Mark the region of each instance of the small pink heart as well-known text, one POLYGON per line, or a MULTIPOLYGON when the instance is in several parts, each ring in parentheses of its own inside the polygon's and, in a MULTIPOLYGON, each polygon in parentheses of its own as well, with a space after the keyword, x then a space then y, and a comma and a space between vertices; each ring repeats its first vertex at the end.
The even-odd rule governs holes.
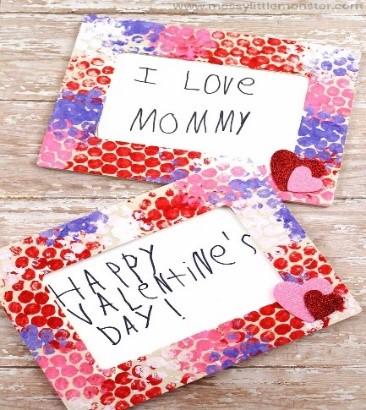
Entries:
POLYGON ((332 286, 326 279, 320 278, 313 278, 301 284, 290 282, 282 282, 276 285, 273 292, 276 301, 285 309, 299 318, 307 322, 314 322, 314 318, 306 307, 304 300, 305 293, 312 290, 318 290, 324 294, 328 294, 332 292, 332 286))
POLYGON ((313 177, 311 171, 308 167, 304 166, 297 166, 292 172, 288 180, 287 185, 287 190, 291 192, 300 193, 306 193, 315 192, 321 190, 323 186, 321 179, 313 177))

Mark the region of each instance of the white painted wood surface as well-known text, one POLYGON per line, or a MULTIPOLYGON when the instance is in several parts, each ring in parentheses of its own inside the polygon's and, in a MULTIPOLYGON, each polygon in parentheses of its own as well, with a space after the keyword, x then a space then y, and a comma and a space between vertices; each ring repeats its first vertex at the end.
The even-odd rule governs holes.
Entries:
MULTIPOLYGON (((159 0, 126 1, 99 0, 0 0, 0 246, 82 214, 100 206, 107 206, 152 188, 153 184, 128 182, 105 177, 75 174, 37 168, 35 163, 38 150, 83 14, 99 13, 169 22, 177 22, 242 31, 306 39, 366 49, 366 3, 361 1, 304 2, 300 1, 269 1, 269 7, 248 7, 249 2, 238 0, 234 1, 178 2, 159 0), (321 14, 319 4, 329 4, 329 10, 321 14)), ((144 409, 175 410, 208 409, 322 409, 366 409, 366 313, 266 355, 260 356, 215 376, 190 385, 140 407, 144 409)), ((366 304, 366 64, 362 63, 343 168, 334 205, 324 209, 295 205, 290 206, 311 237, 329 258, 361 304, 366 304)), ((1 311, 0 321, 0 409, 39 410, 64 408, 1 311)))

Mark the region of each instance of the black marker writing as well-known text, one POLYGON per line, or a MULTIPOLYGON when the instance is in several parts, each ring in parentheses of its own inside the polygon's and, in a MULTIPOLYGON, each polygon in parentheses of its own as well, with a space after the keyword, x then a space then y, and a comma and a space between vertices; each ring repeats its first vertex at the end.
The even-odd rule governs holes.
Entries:
MULTIPOLYGON (((211 281, 225 270, 230 274, 230 267, 238 263, 240 258, 247 257, 248 253, 242 252, 235 254, 231 248, 232 244, 243 245, 253 256, 257 253, 256 248, 251 243, 249 234, 232 235, 226 231, 218 229, 216 237, 209 237, 209 244, 199 247, 194 247, 190 250, 184 250, 184 259, 179 257, 181 249, 174 247, 174 241, 168 251, 176 257, 175 264, 160 266, 166 250, 158 246, 159 242, 138 248, 133 251, 122 253, 116 252, 113 261, 104 262, 81 271, 79 275, 72 278, 68 276, 61 290, 49 285, 50 290, 54 295, 57 303, 64 307, 73 319, 93 330, 109 343, 114 346, 124 342, 128 336, 139 334, 149 327, 155 314, 155 306, 159 306, 159 314, 162 307, 168 310, 181 319, 187 318, 182 314, 183 306, 178 306, 177 299, 182 301, 182 292, 186 292, 184 298, 189 299, 192 286, 196 287, 205 282, 211 281), (102 273, 98 267, 102 265, 102 273)), ((157 320, 153 323, 159 323, 157 314, 157 320)))
POLYGON ((138 68, 145 71, 145 76, 143 80, 138 79, 134 79, 134 81, 138 82, 142 82, 143 83, 155 85, 157 83, 149 81, 148 82, 148 78, 150 71, 157 71, 157 69, 148 67, 140 67, 138 68))

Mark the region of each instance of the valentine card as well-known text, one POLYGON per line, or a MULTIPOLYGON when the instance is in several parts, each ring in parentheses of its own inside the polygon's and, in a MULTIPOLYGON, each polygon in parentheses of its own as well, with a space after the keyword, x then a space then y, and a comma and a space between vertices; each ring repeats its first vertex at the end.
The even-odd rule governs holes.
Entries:
POLYGON ((82 25, 42 146, 38 161, 39 166, 85 173, 108 175, 127 179, 142 180, 166 184, 186 176, 193 170, 221 156, 236 158, 250 158, 259 165, 263 165, 284 200, 326 206, 332 202, 341 165, 359 60, 358 52, 333 46, 310 44, 305 42, 200 28, 135 20, 117 20, 107 17, 88 16, 82 25))
POLYGON ((126 204, 107 210, 100 210, 34 236, 27 237, 15 244, 0 250, 1 304, 40 367, 68 409, 86 410, 91 409, 119 410, 131 407, 260 354, 289 343, 358 313, 361 309, 347 288, 335 274, 331 265, 312 242, 273 189, 271 180, 263 167, 257 168, 235 161, 212 161, 206 167, 194 170, 186 177, 147 193, 126 204))

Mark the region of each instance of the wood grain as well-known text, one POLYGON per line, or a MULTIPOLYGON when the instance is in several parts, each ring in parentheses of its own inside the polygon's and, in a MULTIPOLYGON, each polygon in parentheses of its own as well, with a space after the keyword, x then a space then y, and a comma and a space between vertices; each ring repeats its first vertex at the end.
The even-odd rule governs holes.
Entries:
MULTIPOLYGON (((297 410, 304 409, 308 410, 341 409, 345 410, 364 409, 361 405, 366 399, 366 394, 363 381, 363 369, 356 367, 339 367, 336 378, 332 372, 334 369, 317 367, 310 368, 237 368, 228 370, 213 377, 200 380, 192 386, 187 386, 138 407, 142 410, 183 410, 199 408, 199 403, 204 403, 204 410, 220 410, 224 409, 237 410, 241 409, 252 410, 264 409, 279 410, 293 408, 297 410), (348 383, 344 387, 344 381, 351 381, 355 383, 348 383)), ((53 392, 44 384, 44 378, 39 369, 26 368, 20 374, 18 369, 0 369, 0 377, 7 382, 0 385, 0 394, 2 401, 0 408, 5 410, 60 410, 64 408, 53 392), (29 398, 29 389, 32 389, 32 396, 29 398), (27 403, 26 409, 23 403, 27 403)))
MULTIPOLYGON (((293 408, 298 410, 303 409, 320 410, 341 408, 345 410, 357 409, 361 410, 365 407, 355 407, 361 402, 357 400, 366 400, 366 394, 362 380, 363 371, 358 367, 343 367, 338 370, 336 382, 332 374, 332 369, 315 367, 310 369, 306 368, 239 368, 227 370, 216 376, 200 380, 194 384, 194 390, 191 386, 183 387, 172 393, 167 394, 138 408, 142 410, 184 410, 198 408, 197 404, 204 400, 204 410, 240 409, 253 410, 264 408, 276 410, 293 408), (355 380, 357 378, 357 382, 344 385, 343 380, 355 380)), ((24 403, 27 403, 26 410, 60 410, 65 408, 44 382, 44 378, 39 369, 26 368, 20 374, 18 369, 0 369, 0 377, 8 382, 0 385, 0 394, 2 398, 1 409, 25 410, 24 403), (34 393, 29 398, 29 389, 34 393)))
MULTIPOLYGON (((305 227, 310 236, 326 256, 330 258, 355 258, 360 261, 366 259, 365 253, 366 243, 366 213, 361 211, 365 203, 365 199, 355 199, 341 200, 337 199, 331 207, 320 209, 302 205, 289 204, 300 223, 305 227)), ((92 211, 97 207, 102 208, 109 207, 117 203, 122 203, 127 199, 116 196, 115 198, 90 198, 86 199, 78 198, 54 198, 34 199, 30 198, 16 199, 0 199, 0 220, 1 224, 0 235, 0 246, 13 242, 27 235, 39 232, 92 211)), ((78 176, 68 174, 71 180, 78 176)), ((343 275, 348 272, 339 272, 343 275)))
POLYGON ((316 15, 322 12, 344 16, 353 15, 361 15, 365 13, 365 5, 361 0, 348 2, 338 0, 328 1, 299 1, 283 0, 276 2, 250 2, 243 0, 238 0, 231 2, 214 0, 210 1, 192 1, 186 0, 182 1, 162 0, 134 0, 130 1, 106 0, 102 1, 50 0, 3 0, 1 12, 32 13, 36 12, 45 13, 73 13, 77 14, 94 13, 133 13, 146 14, 196 14, 219 15, 234 14, 238 15, 247 14, 274 15, 300 15, 305 14, 316 15))
MULTIPOLYGON (((34 14, 30 16, 26 14, 4 13, 0 15, 0 42, 2 49, 0 56, 0 76, 6 80, 0 89, 0 100, 54 100, 59 89, 64 73, 78 30, 82 16, 72 15, 34 14), (37 67, 37 77, 35 73, 29 67, 37 67)), ((350 16, 346 17, 332 16, 293 16, 289 18, 285 16, 250 16, 230 15, 217 17, 204 15, 190 15, 188 16, 169 16, 169 22, 176 23, 184 23, 215 28, 222 28, 237 31, 246 31, 259 34, 267 34, 276 35, 287 38, 305 39, 325 43, 354 47, 364 51, 366 47, 366 33, 365 18, 361 16, 350 16)), ((366 66, 362 65, 359 77, 359 84, 356 103, 366 103, 366 66)), ((156 21, 167 21, 167 15, 149 15, 144 18, 156 21)), ((123 18, 142 18, 136 14, 125 14, 123 18)))
MULTIPOLYGON (((83 214, 97 207, 104 208, 155 187, 155 185, 41 169, 35 166, 37 153, 83 14, 96 12, 119 16, 221 28, 336 44, 366 50, 366 6, 363 1, 345 2, 329 2, 330 8, 325 13, 315 8, 314 3, 326 5, 326 1, 312 3, 314 8, 304 8, 310 1, 269 1, 269 7, 247 9, 248 1, 191 1, 174 2, 166 0, 119 1, 75 0, 1 0, 0 8, 0 246, 83 214)), ((209 409, 302 409, 315 410, 342 409, 359 410, 366 409, 366 393, 364 387, 366 379, 366 313, 358 316, 265 355, 260 356, 211 378, 202 380, 140 407, 144 409, 174 410, 209 409)), ((359 302, 366 307, 366 176, 365 169, 366 147, 366 64, 361 65, 354 111, 351 120, 344 165, 340 178, 334 205, 325 209, 296 205, 289 206, 321 250, 329 257, 337 272, 344 279, 359 302)), ((7 319, 1 311, 0 316, 0 410, 44 410, 64 408, 7 319)))

